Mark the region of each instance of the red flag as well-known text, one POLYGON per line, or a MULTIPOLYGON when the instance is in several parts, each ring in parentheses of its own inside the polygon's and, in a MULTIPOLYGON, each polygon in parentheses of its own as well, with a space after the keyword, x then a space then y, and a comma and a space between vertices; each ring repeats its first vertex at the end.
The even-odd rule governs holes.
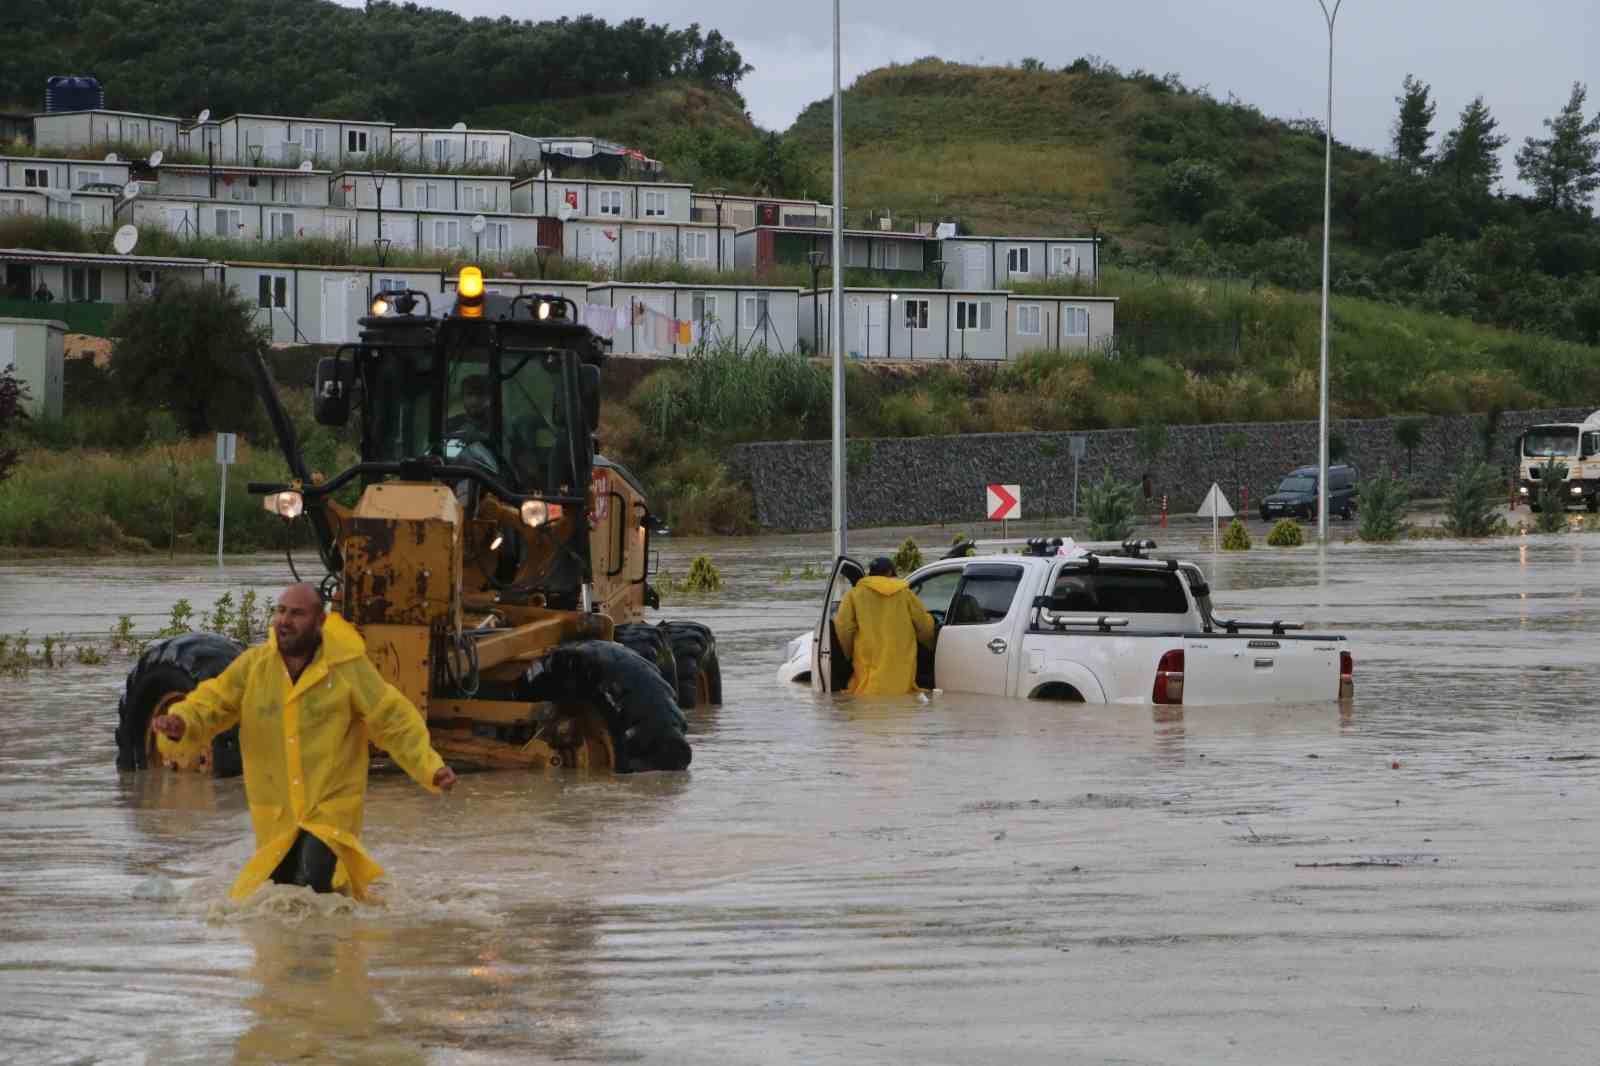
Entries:
POLYGON ((567 204, 571 207, 576 210, 578 206, 578 198, 576 190, 569 189, 565 192, 564 197, 567 204))

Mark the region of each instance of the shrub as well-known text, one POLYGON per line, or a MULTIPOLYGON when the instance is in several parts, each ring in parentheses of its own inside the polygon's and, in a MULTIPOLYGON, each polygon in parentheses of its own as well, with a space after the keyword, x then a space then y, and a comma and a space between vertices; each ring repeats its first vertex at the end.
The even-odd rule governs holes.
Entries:
POLYGON ((1469 457, 1463 461, 1452 476, 1446 499, 1446 512, 1443 526, 1450 535, 1458 537, 1483 537, 1495 532, 1497 524, 1495 511, 1498 500, 1498 479, 1494 470, 1486 463, 1469 457))
POLYGON ((1385 467, 1364 483, 1362 489, 1358 535, 1362 540, 1372 542, 1388 542, 1396 539, 1408 528, 1403 518, 1409 501, 1409 494, 1404 484, 1385 467))
POLYGON ((1397 443, 1407 452, 1407 477, 1412 476, 1414 452, 1421 445, 1427 425, 1427 419, 1413 417, 1401 420, 1395 425, 1394 436, 1397 443))
POLYGON ((1108 470, 1099 482, 1086 486, 1084 493, 1084 510, 1089 522, 1088 536, 1091 541, 1122 541, 1127 539, 1134 531, 1135 491, 1133 486, 1117 481, 1108 470))
POLYGON ((913 539, 908 537, 900 546, 893 557, 893 561, 898 574, 905 575, 923 566, 923 558, 919 547, 913 539))
POLYGON ((1566 507, 1568 486, 1565 480, 1568 472, 1566 464, 1559 462, 1552 456, 1539 466, 1539 479, 1536 496, 1538 513, 1535 518, 1535 528, 1542 533, 1560 532, 1566 528, 1566 507))
POLYGON ((1222 550, 1231 551, 1240 551, 1249 550, 1252 546, 1252 541, 1247 529, 1242 520, 1236 517, 1228 526, 1222 537, 1221 544, 1222 550))
POLYGON ((723 584, 723 580, 717 567, 707 556, 699 555, 692 560, 688 574, 684 582, 684 587, 690 592, 710 592, 720 590, 723 584))
POLYGON ((1304 542, 1303 532, 1299 524, 1292 518, 1283 518, 1276 523, 1270 531, 1267 538, 1268 545, 1275 547, 1290 547, 1301 546, 1304 542))

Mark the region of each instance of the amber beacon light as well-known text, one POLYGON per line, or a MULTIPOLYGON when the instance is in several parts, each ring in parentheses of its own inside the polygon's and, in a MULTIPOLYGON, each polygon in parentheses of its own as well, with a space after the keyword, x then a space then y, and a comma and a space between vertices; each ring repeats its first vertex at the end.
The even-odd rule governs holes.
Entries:
POLYGON ((484 284, 481 270, 475 266, 466 266, 461 269, 458 280, 458 307, 462 315, 469 317, 481 316, 483 306, 484 284))

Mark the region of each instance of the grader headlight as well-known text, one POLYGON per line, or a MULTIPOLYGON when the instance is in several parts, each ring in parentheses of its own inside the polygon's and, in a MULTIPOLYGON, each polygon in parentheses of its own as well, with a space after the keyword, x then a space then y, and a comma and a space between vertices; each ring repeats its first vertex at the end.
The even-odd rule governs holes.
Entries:
POLYGON ((269 494, 263 498, 263 505, 265 509, 287 520, 297 519, 303 513, 304 505, 301 493, 291 490, 286 490, 281 492, 269 494))
POLYGON ((370 306, 370 312, 372 317, 381 317, 386 315, 389 311, 390 305, 387 299, 382 296, 378 296, 372 302, 370 306))
POLYGON ((548 523, 559 520, 563 513, 561 505, 557 504, 548 504, 543 501, 531 500, 524 502, 521 506, 521 516, 524 523, 532 528, 537 528, 548 523))

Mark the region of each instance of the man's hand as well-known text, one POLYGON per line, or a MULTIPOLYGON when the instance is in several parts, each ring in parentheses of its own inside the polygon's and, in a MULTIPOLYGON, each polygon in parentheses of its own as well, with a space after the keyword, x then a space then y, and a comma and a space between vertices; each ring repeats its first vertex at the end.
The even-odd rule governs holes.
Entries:
POLYGON ((444 765, 436 772, 433 778, 433 785, 446 793, 452 789, 457 779, 455 772, 448 765, 444 765))
POLYGON ((153 729, 174 741, 181 741, 186 731, 186 724, 183 718, 174 715, 159 715, 150 723, 153 729))

